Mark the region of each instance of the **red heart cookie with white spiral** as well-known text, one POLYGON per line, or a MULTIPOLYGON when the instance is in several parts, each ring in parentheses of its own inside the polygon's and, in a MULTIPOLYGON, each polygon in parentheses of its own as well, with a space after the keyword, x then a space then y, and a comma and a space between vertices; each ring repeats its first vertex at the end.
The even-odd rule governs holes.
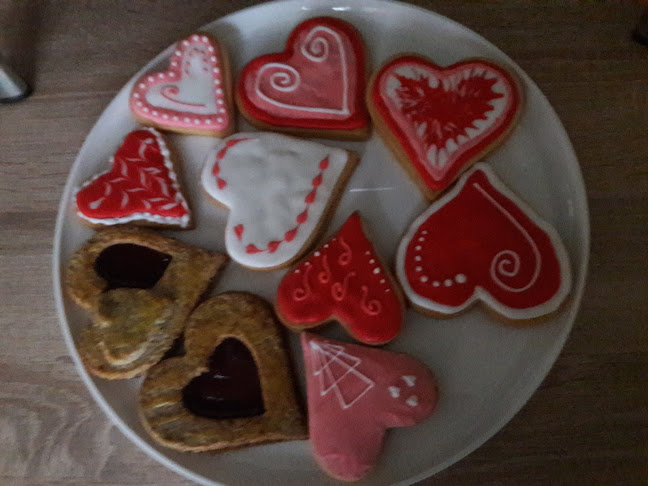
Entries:
POLYGON ((447 67, 441 67, 422 57, 407 55, 390 60, 377 72, 368 89, 367 100, 370 112, 378 130, 403 166, 428 198, 433 199, 453 182, 457 176, 502 141, 509 133, 517 120, 522 104, 521 88, 515 76, 491 61, 477 59, 460 62, 447 67))
POLYGON ((311 328, 333 319, 338 320, 356 340, 369 344, 383 344, 393 339, 403 326, 404 308, 402 294, 388 269, 382 262, 364 231, 362 221, 358 213, 353 213, 332 239, 312 253, 309 258, 287 274, 278 286, 275 308, 280 318, 290 329, 299 330, 311 328))
POLYGON ((388 428, 411 426, 423 421, 434 412, 438 398, 437 384, 433 372, 419 361, 407 355, 374 348, 325 339, 305 332, 301 338, 305 367, 309 416, 309 434, 314 456, 320 466, 333 477, 348 481, 362 479, 379 461, 385 434, 388 428))
POLYGON ((203 33, 196 33, 177 43, 169 63, 169 69, 161 72, 148 73, 136 81, 131 92, 129 104, 132 112, 140 123, 166 130, 189 134, 203 135, 219 137, 227 136, 234 131, 235 125, 231 101, 228 61, 225 51, 213 37, 203 33))
POLYGON ((241 111, 250 122, 262 128, 273 128, 297 134, 308 134, 330 138, 365 138, 368 134, 369 118, 364 106, 365 72, 365 61, 364 46, 361 36, 353 26, 338 19, 323 17, 310 19, 298 25, 289 36, 285 52, 261 56, 250 62, 243 70, 238 84, 237 99, 241 111))
POLYGON ((400 243, 397 253, 396 273, 407 297, 419 311, 435 315, 450 315, 462 311, 477 301, 481 301, 502 316, 510 320, 533 319, 555 311, 565 299, 570 289, 571 275, 567 253, 556 231, 506 188, 485 164, 477 164, 473 170, 463 176, 454 188, 432 204, 425 212, 414 221, 400 243))
POLYGON ((82 185, 77 191, 75 197, 78 215, 93 225, 100 226, 130 223, 157 226, 165 226, 186 229, 191 226, 191 217, 188 205, 181 191, 168 148, 161 135, 155 129, 149 128, 134 131, 128 134, 120 147, 111 159, 111 169, 94 177, 82 185))

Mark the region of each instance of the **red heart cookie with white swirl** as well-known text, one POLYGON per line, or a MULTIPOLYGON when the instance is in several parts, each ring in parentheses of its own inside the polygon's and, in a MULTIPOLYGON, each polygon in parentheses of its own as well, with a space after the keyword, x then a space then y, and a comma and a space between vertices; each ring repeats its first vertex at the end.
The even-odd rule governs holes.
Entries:
POLYGON ((369 344, 383 344, 393 339, 402 327, 404 316, 403 295, 388 269, 377 255, 372 243, 365 234, 360 216, 357 212, 352 214, 332 239, 312 253, 309 258, 287 274, 278 286, 275 306, 278 316, 289 327, 295 330, 312 328, 330 320, 338 320, 356 340, 369 344))
POLYGON ((306 373, 310 440, 315 458, 320 466, 333 477, 348 481, 361 479, 375 466, 380 456, 387 428, 412 426, 428 418, 435 410, 438 398, 438 389, 433 372, 419 361, 407 355, 368 347, 324 339, 305 332, 301 337, 301 341, 306 373))
POLYGON ((191 215, 186 201, 181 191, 168 148, 161 135, 154 128, 135 130, 128 134, 120 147, 111 159, 111 169, 94 177, 82 185, 77 191, 75 197, 78 215, 85 220, 95 226, 105 226, 128 223, 137 223, 142 225, 159 226, 187 229, 191 227, 191 215))
POLYGON ((177 43, 170 61, 169 69, 161 72, 148 73, 137 80, 132 89, 129 102, 131 111, 141 124, 181 133, 223 137, 233 132, 235 128, 235 119, 231 101, 228 59, 224 49, 212 36, 202 33, 196 33, 177 43))
POLYGON ((425 313, 440 316, 456 314, 479 300, 508 320, 520 321, 536 318, 555 311, 565 299, 571 287, 571 273, 567 253, 556 231, 506 188, 485 164, 477 164, 473 170, 463 176, 454 188, 436 201, 414 221, 400 243, 397 253, 396 273, 407 297, 417 309, 425 313))
POLYGON ((298 25, 291 33, 284 52, 265 55, 252 60, 244 69, 238 82, 237 99, 241 112, 253 124, 265 129, 270 128, 299 135, 319 136, 324 138, 365 139, 369 132, 369 117, 364 106, 365 74, 365 57, 363 40, 357 30, 348 23, 332 18, 323 17, 310 19, 298 25))
POLYGON ((202 183, 208 194, 230 210, 225 232, 225 245, 232 259, 248 268, 269 270, 289 265, 307 251, 314 239, 324 228, 324 223, 336 206, 340 195, 359 159, 351 152, 313 142, 268 132, 239 133, 221 141, 208 155, 202 174, 202 183))
POLYGON ((407 54, 387 62, 374 76, 367 93, 369 110, 379 132, 400 162, 427 197, 433 199, 453 182, 459 174, 504 140, 516 122, 522 106, 521 86, 514 75, 491 61, 477 59, 460 62, 447 67, 441 67, 422 57, 407 54))

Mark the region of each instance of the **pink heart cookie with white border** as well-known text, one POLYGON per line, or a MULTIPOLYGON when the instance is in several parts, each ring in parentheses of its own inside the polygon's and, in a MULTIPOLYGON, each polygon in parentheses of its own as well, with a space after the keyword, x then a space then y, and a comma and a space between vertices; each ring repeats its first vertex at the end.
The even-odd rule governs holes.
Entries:
POLYGON ((76 190, 75 199, 78 215, 93 225, 102 226, 130 223, 153 226, 164 226, 185 229, 191 228, 191 214, 186 200, 181 191, 168 148, 160 133, 152 128, 134 130, 126 136, 122 144, 111 159, 111 169, 95 176, 76 190))
POLYGON ((221 137, 229 135, 235 128, 235 119, 231 101, 228 59, 224 48, 210 35, 202 33, 196 33, 177 43, 169 63, 169 70, 146 74, 139 78, 134 85, 130 95, 130 109, 140 123, 166 130, 183 133, 221 137))
POLYGON ((306 332, 301 335, 301 342, 306 374, 310 440, 315 458, 320 466, 333 477, 348 481, 360 480, 378 463, 383 444, 387 428, 411 426, 423 421, 434 412, 438 399, 438 389, 434 374, 421 362, 407 355, 373 348, 330 340, 306 332))
POLYGON ((365 77, 365 59, 364 44, 358 31, 351 25, 338 19, 327 17, 320 17, 307 20, 298 25, 291 33, 284 52, 264 55, 253 60, 245 66, 239 79, 237 91, 237 100, 241 111, 251 123, 266 129, 271 128, 300 135, 305 134, 330 138, 365 139, 369 132, 369 118, 364 103, 365 77))
POLYGON ((413 222, 400 243, 396 259, 396 273, 406 295, 418 310, 437 316, 453 315, 480 301, 508 320, 519 321, 533 319, 555 311, 565 299, 571 287, 571 274, 568 256, 557 232, 508 189, 485 164, 480 163, 462 177, 454 188, 436 201, 413 222))
POLYGON ((202 174, 202 183, 208 194, 230 210, 225 231, 225 245, 232 259, 250 269, 273 269, 288 265, 305 252, 323 229, 358 161, 357 155, 345 150, 326 146, 313 142, 268 132, 237 133, 220 141, 208 155, 202 174))
POLYGON ((449 187, 459 174, 481 158, 505 139, 517 121, 522 105, 521 86, 515 75, 493 62, 482 59, 467 60, 443 68, 425 58, 414 55, 406 55, 388 61, 374 76, 367 93, 369 110, 378 130, 403 166, 428 198, 433 199, 442 191, 449 187))

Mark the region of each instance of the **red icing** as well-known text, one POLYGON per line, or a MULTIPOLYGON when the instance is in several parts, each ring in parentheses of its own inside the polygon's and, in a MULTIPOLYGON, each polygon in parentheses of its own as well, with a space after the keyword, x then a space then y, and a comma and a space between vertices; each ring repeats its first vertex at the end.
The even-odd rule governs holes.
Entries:
POLYGON ((276 304, 278 312, 289 322, 291 327, 308 328, 331 319, 337 319, 346 325, 351 335, 360 341, 372 344, 384 343, 395 337, 403 323, 404 309, 389 276, 377 256, 372 244, 363 232, 361 219, 358 213, 354 213, 327 244, 317 250, 304 262, 287 274, 279 285, 276 304))
POLYGON ((364 46, 359 33, 348 23, 332 18, 322 17, 308 20, 298 25, 291 33, 284 52, 261 56, 250 62, 243 70, 238 85, 238 95, 244 110, 255 119, 272 126, 325 130, 357 130, 367 127, 369 119, 364 105, 365 67, 364 46))
POLYGON ((416 56, 404 56, 393 60, 381 68, 372 86, 371 99, 380 116, 400 144, 427 187, 434 191, 443 190, 453 181, 463 167, 479 158, 488 147, 507 134, 521 106, 521 98, 517 84, 512 76, 502 68, 485 60, 464 61, 447 67, 442 67, 416 56), (433 146, 439 151, 434 154, 445 152, 443 159, 437 155, 431 156, 434 162, 429 161, 428 152, 433 146), (450 140, 458 147, 450 154, 445 145, 450 140), (503 104, 501 113, 496 112, 491 102, 503 104), (486 127, 479 135, 471 130, 479 130, 479 123, 486 127))
POLYGON ((411 426, 421 422, 433 413, 438 399, 438 391, 434 375, 423 363, 409 356, 374 348, 324 339, 305 332, 301 338, 305 367, 309 416, 309 434, 312 447, 317 462, 334 477, 345 480, 359 480, 379 461, 386 428, 411 426))
POLYGON ((76 200, 78 210, 84 217, 96 219, 108 219, 123 218, 142 213, 142 220, 154 215, 170 218, 182 218, 188 214, 186 203, 177 186, 176 177, 165 163, 165 153, 168 160, 168 153, 165 146, 162 151, 154 130, 136 130, 127 135, 123 143, 112 158, 112 169, 87 182, 77 193, 76 200))
POLYGON ((477 169, 469 176, 456 196, 446 202, 419 226, 407 246, 405 261, 405 272, 409 286, 417 294, 437 304, 454 307, 461 306, 473 297, 477 287, 486 291, 499 303, 513 309, 526 309, 540 305, 555 297, 561 286, 561 266, 552 239, 518 205, 495 188, 483 170, 477 169))

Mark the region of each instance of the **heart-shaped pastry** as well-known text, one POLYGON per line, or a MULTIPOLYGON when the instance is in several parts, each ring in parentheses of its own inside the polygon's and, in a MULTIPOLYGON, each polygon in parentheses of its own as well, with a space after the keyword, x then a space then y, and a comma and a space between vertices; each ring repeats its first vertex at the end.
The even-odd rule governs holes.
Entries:
POLYGON ((279 326, 268 304, 256 295, 238 292, 228 292, 205 301, 189 317, 185 332, 185 355, 164 360, 149 370, 140 390, 139 400, 142 420, 145 427, 156 441, 165 446, 178 450, 195 452, 220 450, 262 443, 302 439, 306 438, 304 419, 297 401, 289 360, 279 326))
POLYGON ((324 227, 324 223, 337 204, 338 199, 359 158, 353 153, 312 142, 272 133, 257 132, 237 134, 223 140, 209 153, 202 175, 202 183, 209 195, 230 210, 225 232, 225 242, 228 253, 236 262, 253 269, 272 269, 288 265, 306 251, 314 239, 324 227))
POLYGON ((233 132, 235 128, 235 121, 231 101, 228 58, 224 49, 210 34, 196 33, 177 43, 169 62, 169 70, 145 74, 134 83, 129 100, 130 108, 136 119, 142 124, 180 133, 224 137, 233 132))
POLYGON ((309 415, 309 433, 314 456, 320 466, 333 477, 349 481, 361 479, 376 465, 381 452, 385 433, 388 428, 411 426, 421 422, 433 413, 438 399, 437 385, 433 373, 421 362, 407 355, 383 350, 324 339, 305 332, 301 338, 306 374, 309 415))
POLYGON ((571 286, 571 274, 567 253, 556 231, 538 216, 511 192, 504 185, 485 164, 477 164, 473 170, 463 176, 454 188, 436 201, 414 221, 400 243, 397 253, 396 273, 408 298, 418 310, 435 315, 450 315, 462 311, 477 301, 482 301, 490 308, 510 320, 532 319, 555 311, 564 300, 571 286))
POLYGON ((382 262, 364 231, 361 218, 357 212, 352 214, 332 239, 312 253, 307 260, 301 263, 284 277, 278 286, 275 308, 282 322, 294 330, 308 329, 334 319, 339 321, 355 339, 368 344, 382 344, 394 338, 401 328, 404 318, 404 306, 401 291, 388 269, 382 262))
POLYGON ((128 134, 119 148, 111 159, 111 169, 95 176, 77 189, 75 198, 78 215, 94 226, 104 226, 128 223, 136 223, 144 225, 172 227, 186 229, 190 228, 192 222, 188 205, 182 193, 169 151, 161 135, 155 129, 149 128, 134 131, 128 134))
POLYGON ((187 317, 199 299, 209 288, 228 259, 226 255, 206 251, 144 229, 132 227, 115 227, 100 230, 78 250, 69 262, 65 276, 67 292, 73 301, 88 311, 92 322, 80 332, 77 342, 79 353, 87 369, 94 375, 109 379, 130 378, 141 374, 162 358, 182 332, 187 317))
POLYGON ((433 199, 453 182, 459 174, 504 140, 516 122, 522 105, 521 86, 514 75, 495 63, 482 59, 467 60, 447 67, 441 67, 420 56, 406 55, 388 61, 374 76, 367 93, 369 110, 378 130, 399 161, 428 198, 433 199))
POLYGON ((353 26, 341 20, 327 17, 308 19, 296 27, 290 35, 284 52, 261 56, 250 62, 243 70, 238 84, 237 99, 241 111, 251 123, 265 129, 277 129, 300 135, 306 134, 328 138, 365 139, 369 132, 369 118, 364 105, 365 73, 365 59, 364 46, 361 36, 353 26))

